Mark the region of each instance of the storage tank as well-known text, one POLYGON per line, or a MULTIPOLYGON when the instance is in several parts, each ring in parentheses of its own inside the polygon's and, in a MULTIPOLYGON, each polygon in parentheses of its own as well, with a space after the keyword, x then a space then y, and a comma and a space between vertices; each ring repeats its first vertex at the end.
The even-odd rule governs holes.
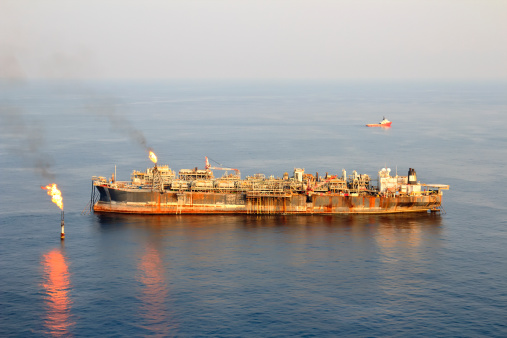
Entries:
POLYGON ((219 181, 215 183, 215 187, 219 189, 231 189, 235 188, 235 182, 233 181, 219 181))
POLYGON ((188 182, 180 180, 178 181, 173 181, 171 184, 171 189, 173 190, 177 190, 181 189, 186 190, 188 187, 188 182))
POLYGON ((213 181, 203 180, 196 180, 198 181, 193 181, 192 184, 193 187, 199 189, 212 189, 213 187, 213 181))

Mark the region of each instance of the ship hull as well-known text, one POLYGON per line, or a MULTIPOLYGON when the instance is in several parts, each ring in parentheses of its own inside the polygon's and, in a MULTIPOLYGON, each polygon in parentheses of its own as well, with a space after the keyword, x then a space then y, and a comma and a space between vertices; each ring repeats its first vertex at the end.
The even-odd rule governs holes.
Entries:
POLYGON ((266 194, 251 192, 205 192, 185 191, 181 192, 169 191, 160 192, 147 190, 125 189, 115 189, 110 187, 96 186, 101 196, 94 206, 94 212, 103 212, 141 214, 359 214, 368 213, 373 214, 435 211, 440 207, 442 194, 399 196, 347 196, 343 194, 317 193, 311 195, 290 193, 266 194))
POLYGON ((370 127, 391 127, 391 123, 392 124, 390 121, 389 123, 381 124, 368 124, 365 126, 370 127))

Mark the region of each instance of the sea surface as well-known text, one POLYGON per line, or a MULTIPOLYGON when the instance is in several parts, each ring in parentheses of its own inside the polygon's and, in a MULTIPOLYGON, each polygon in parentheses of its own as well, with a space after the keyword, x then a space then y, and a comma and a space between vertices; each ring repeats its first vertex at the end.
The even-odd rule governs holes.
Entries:
POLYGON ((0 336, 30 337, 109 337, 113 336, 236 337, 335 337, 339 336, 388 337, 507 337, 507 83, 409 82, 225 81, 184 81, 34 82, 0 83, 0 336), (298 166, 313 174, 341 174, 342 169, 375 176, 383 166, 403 176, 413 167, 420 182, 450 184, 450 191, 444 191, 443 214, 300 216, 215 215, 139 216, 90 213, 91 177, 117 175, 118 180, 129 180, 131 171, 151 167, 146 151, 151 147, 161 163, 175 169, 203 167, 205 155, 224 166, 240 169, 243 177, 257 173, 280 176, 298 166), (56 182, 63 195, 66 239, 60 241, 60 210, 41 187, 56 182), (384 116, 394 122, 389 129, 364 127, 366 123, 378 123, 384 116))

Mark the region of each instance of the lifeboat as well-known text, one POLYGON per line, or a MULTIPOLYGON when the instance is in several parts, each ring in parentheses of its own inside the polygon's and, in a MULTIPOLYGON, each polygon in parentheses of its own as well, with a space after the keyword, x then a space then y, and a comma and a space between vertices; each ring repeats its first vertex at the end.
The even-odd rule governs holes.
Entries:
POLYGON ((368 124, 365 126, 370 127, 391 127, 392 122, 387 119, 384 116, 383 119, 380 123, 376 124, 368 124))

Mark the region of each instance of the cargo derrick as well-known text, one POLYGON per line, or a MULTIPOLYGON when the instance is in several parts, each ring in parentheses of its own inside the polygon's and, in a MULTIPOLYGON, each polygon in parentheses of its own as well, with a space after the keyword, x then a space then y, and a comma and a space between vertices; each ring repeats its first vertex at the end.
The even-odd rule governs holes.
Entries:
POLYGON ((181 169, 177 175, 167 166, 155 166, 143 172, 133 171, 130 182, 124 181, 108 180, 104 177, 93 177, 92 203, 96 212, 106 212, 157 214, 215 213, 254 214, 329 214, 352 213, 385 213, 437 211, 441 208, 442 190, 450 189, 448 185, 432 185, 419 183, 414 169, 410 168, 407 176, 390 176, 390 169, 384 168, 378 172, 377 186, 372 185, 371 176, 354 172, 348 177, 344 169, 341 176, 327 174, 323 177, 306 173, 300 168, 295 168, 291 178, 286 172, 282 178, 257 174, 241 179, 238 169, 215 167, 211 167, 206 159, 206 169, 181 169), (221 178, 214 178, 213 168, 227 171, 221 178), (227 170, 232 170, 235 174, 228 174, 227 170))

